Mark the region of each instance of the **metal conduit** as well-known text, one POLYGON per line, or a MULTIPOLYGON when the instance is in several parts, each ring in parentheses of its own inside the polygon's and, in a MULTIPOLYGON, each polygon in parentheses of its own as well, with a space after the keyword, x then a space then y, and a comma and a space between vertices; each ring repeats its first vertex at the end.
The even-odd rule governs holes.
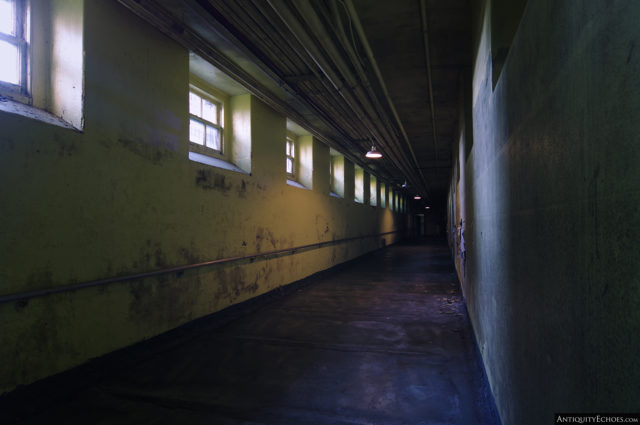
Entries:
MULTIPOLYGON (((367 40, 365 33, 354 6, 352 0, 345 0, 346 5, 361 42, 363 46, 381 87, 384 95, 400 128, 405 142, 408 147, 416 167, 418 167, 418 162, 408 137, 393 103, 391 99, 372 51, 367 40)), ((418 171, 421 178, 419 181, 425 190, 427 197, 429 197, 429 190, 427 181, 421 170, 418 171)), ((416 184, 416 187, 420 187, 420 184, 416 184)))
POLYGON ((231 76, 250 92, 280 113, 293 116, 301 124, 307 126, 312 133, 324 141, 328 140, 294 109, 289 108, 284 102, 266 95, 269 91, 244 70, 231 61, 208 43, 198 34, 192 31, 162 6, 153 0, 119 0, 120 3, 145 20, 151 23, 189 50, 197 54, 225 73, 231 76))
MULTIPOLYGON (((373 107, 375 114, 383 120, 383 130, 386 130, 386 135, 389 136, 389 150, 396 142, 397 134, 396 129, 390 121, 388 115, 382 106, 374 90, 367 74, 363 67, 355 45, 352 45, 344 29, 342 22, 341 13, 336 2, 338 0, 332 0, 330 4, 331 8, 331 13, 336 25, 335 30, 340 40, 342 49, 346 52, 349 59, 367 94, 367 99, 373 103, 373 107)), ((351 20, 350 16, 347 14, 348 18, 351 20)), ((351 41, 356 42, 353 39, 351 41)))
POLYGON ((35 291, 13 294, 0 297, 0 304, 73 291, 99 286, 103 286, 115 283, 140 279, 193 269, 245 260, 253 260, 260 258, 275 256, 287 253, 294 254, 301 251, 306 251, 312 249, 318 249, 329 245, 333 245, 361 239, 378 237, 399 232, 399 230, 370 235, 360 236, 316 243, 248 255, 231 257, 175 267, 123 276, 108 278, 77 284, 35 291))
MULTIPOLYGON (((389 139, 388 137, 380 137, 380 133, 372 123, 375 122, 375 112, 363 110, 363 104, 370 106, 368 99, 346 65, 341 59, 341 54, 336 49, 330 37, 319 22, 314 9, 307 3, 298 4, 298 13, 304 16, 308 24, 312 26, 324 41, 323 47, 330 48, 329 55, 339 69, 338 74, 329 64, 317 45, 310 37, 306 29, 287 7, 275 0, 269 0, 270 4, 281 19, 298 40, 319 68, 325 75, 348 104, 352 106, 357 116, 365 125, 373 136, 382 144, 382 140, 389 139), (336 83, 343 80, 339 77, 344 76, 348 84, 336 83), (355 86, 355 95, 352 91, 355 86), (364 96, 365 101, 361 102, 364 96)), ((402 161, 394 150, 390 149, 388 157, 397 168, 411 170, 413 167, 399 165, 407 160, 402 161)))
MULTIPOLYGON (((183 45, 201 56, 223 71, 233 76, 256 96, 279 112, 292 117, 296 121, 309 129, 312 134, 324 142, 341 150, 344 142, 351 147, 343 154, 355 163, 361 163, 362 159, 349 154, 349 149, 360 150, 354 148, 349 138, 339 141, 327 137, 310 124, 305 117, 282 101, 271 97, 265 87, 231 61, 191 30, 157 2, 153 0, 118 0, 123 4, 136 13, 160 28, 183 45)), ((311 59, 328 80, 335 90, 326 90, 332 97, 336 95, 353 108, 352 113, 356 115, 357 120, 342 119, 338 127, 332 116, 328 116, 307 94, 288 85, 283 88, 306 102, 325 124, 342 134, 341 127, 356 130, 347 123, 351 121, 356 121, 355 125, 362 125, 371 133, 371 122, 377 120, 365 119, 359 109, 360 104, 347 89, 335 82, 341 79, 334 74, 327 64, 322 62, 317 50, 310 52, 308 46, 315 47, 314 42, 307 37, 304 41, 299 38, 307 35, 305 29, 294 31, 287 22, 300 25, 300 21, 285 21, 273 4, 274 0, 270 0, 269 4, 277 15, 297 39, 311 59)), ((225 38, 254 60, 267 76, 282 86, 285 76, 277 74, 277 70, 265 71, 265 63, 245 46, 239 46, 242 42, 220 24, 207 19, 212 27, 223 31, 225 38)), ((412 167, 407 165, 390 150, 389 160, 396 168, 412 171, 412 167)), ((202 15, 202 0, 191 0, 194 2, 187 2, 193 12, 202 15)), ((292 11, 280 3, 289 15, 292 11)), ((323 78, 318 79, 324 83, 323 78)))
POLYGON ((203 17, 219 34, 236 47, 256 64, 261 71, 287 92, 305 101, 327 125, 334 128, 339 134, 341 129, 335 125, 333 119, 326 114, 316 103, 303 93, 296 87, 288 84, 284 76, 279 71, 279 67, 263 54, 251 43, 249 39, 241 34, 231 32, 228 27, 230 23, 215 7, 205 0, 195 0, 201 10, 192 8, 193 11, 203 17))
MULTIPOLYGON (((229 21, 208 3, 198 0, 201 6, 216 19, 207 21, 223 35, 227 40, 235 45, 251 57, 253 61, 266 67, 270 72, 262 71, 287 91, 304 100, 328 126, 333 128, 339 134, 344 136, 343 129, 347 129, 354 133, 358 133, 349 120, 338 120, 340 125, 336 125, 335 117, 327 115, 323 108, 317 105, 325 103, 323 98, 313 98, 298 87, 288 84, 282 70, 294 68, 299 64, 292 63, 287 54, 284 55, 290 64, 285 64, 281 58, 279 62, 272 62, 258 51, 248 40, 244 35, 232 33, 226 25, 235 24, 229 21)), ((249 28, 244 28, 245 32, 252 35, 253 39, 262 39, 267 36, 269 43, 279 46, 292 44, 286 42, 276 42, 267 34, 262 35, 249 28)), ((242 12, 254 22, 259 22, 261 17, 265 16, 264 9, 255 8, 260 15, 251 14, 252 8, 242 8, 242 12)), ((221 7, 227 11, 230 16, 237 16, 236 10, 231 10, 238 5, 232 2, 227 5, 221 2, 221 7)), ((326 82, 318 74, 314 66, 303 60, 304 64, 316 75, 321 83, 326 82)), ((340 117, 348 115, 348 111, 343 110, 336 116, 340 117)), ((293 56, 301 57, 295 48, 291 48, 293 56)), ((334 95, 334 91, 328 88, 323 84, 328 94, 334 95)), ((290 40, 291 37, 280 36, 285 40, 290 40)), ((343 103, 338 101, 332 108, 343 103)), ((347 150, 355 148, 350 144, 347 150)), ((346 136, 344 141, 350 142, 346 136)), ((328 145, 336 145, 335 142, 328 145)), ((283 33, 278 29, 279 34, 283 33)), ((356 124, 361 123, 356 120, 356 124)))
MULTIPOLYGON (((352 82, 348 80, 347 84, 342 83, 340 75, 336 73, 326 60, 320 49, 312 39, 309 34, 291 10, 276 0, 269 0, 268 2, 301 45, 302 45, 309 56, 344 100, 353 107, 353 111, 359 120, 369 128, 366 116, 361 109, 360 102, 356 100, 349 86, 352 82)), ((373 133, 370 128, 368 132, 373 133)))
MULTIPOLYGON (((348 115, 348 111, 343 107, 343 103, 339 102, 333 87, 328 84, 328 80, 319 73, 317 65, 310 60, 307 55, 299 54, 305 50, 296 38, 291 37, 283 31, 282 25, 272 25, 273 18, 278 16, 270 16, 269 12, 275 14, 274 10, 262 0, 254 0, 252 3, 256 9, 261 15, 265 21, 269 23, 274 32, 279 36, 277 43, 284 43, 295 57, 300 60, 307 70, 312 73, 315 78, 314 82, 317 82, 335 102, 331 105, 334 109, 338 109, 337 117, 343 117, 348 115)), ((339 120, 341 126, 348 129, 351 133, 356 134, 360 131, 354 127, 350 120, 339 120)), ((308 84, 312 87, 312 82, 306 82, 302 84, 308 84)), ((319 101, 324 103, 324 99, 320 98, 319 101)), ((276 43, 275 39, 270 41, 276 43)), ((330 105, 322 104, 326 107, 330 105)))
MULTIPOLYGON (((406 157, 404 152, 398 143, 398 137, 396 131, 389 140, 389 149, 400 152, 408 171, 405 177, 414 180, 411 170, 418 169, 422 180, 417 180, 424 185, 427 193, 429 192, 424 176, 421 171, 416 167, 418 163, 408 137, 391 99, 372 52, 365 35, 361 24, 351 1, 347 0, 346 4, 343 2, 348 17, 354 26, 359 39, 364 48, 369 62, 374 71, 376 77, 383 92, 383 95, 392 113, 413 160, 416 165, 411 165, 410 159, 406 157)), ((385 126, 394 130, 396 129, 390 121, 387 113, 380 102, 360 62, 359 56, 355 51, 355 46, 352 46, 347 37, 341 22, 336 1, 344 1, 342 0, 333 0, 331 4, 333 14, 339 29, 343 45, 356 69, 357 72, 361 79, 366 82, 365 87, 369 92, 370 97, 379 116, 383 117, 385 126)), ((417 183, 415 187, 420 187, 417 183)))
POLYGON ((434 102, 433 90, 432 75, 429 44, 429 35, 427 13, 425 0, 420 0, 421 14, 421 20, 425 52, 427 72, 428 80, 429 92, 430 106, 432 122, 433 136, 435 160, 438 161, 437 135, 436 126, 434 102))
MULTIPOLYGON (((379 144, 387 147, 386 152, 394 165, 400 169, 408 170, 407 173, 413 173, 414 167, 405 156, 404 151, 400 149, 388 130, 394 128, 390 125, 385 112, 380 110, 381 106, 377 100, 376 94, 372 92, 371 87, 367 77, 362 69, 358 59, 352 57, 351 64, 370 93, 365 93, 362 86, 354 75, 352 67, 345 63, 342 55, 326 30, 326 26, 321 22, 313 6, 308 3, 301 2, 297 5, 299 14, 303 16, 311 28, 320 36, 322 41, 321 45, 328 50, 329 56, 338 69, 339 74, 345 77, 347 84, 354 91, 353 95, 356 99, 356 105, 363 108, 362 113, 366 118, 370 131, 379 144), (381 116, 387 125, 380 128, 376 125, 381 116), (374 105, 375 109, 370 106, 374 105)), ((343 43, 342 48, 349 54, 349 49, 343 43)))
MULTIPOLYGON (((343 110, 333 118, 344 128, 350 129, 350 133, 357 133, 352 124, 363 124, 370 134, 382 145, 387 139, 393 142, 388 149, 388 158, 399 169, 413 170, 414 168, 404 155, 404 150, 395 150, 395 136, 386 131, 394 129, 388 118, 388 114, 384 112, 358 60, 352 57, 350 64, 344 61, 344 55, 337 49, 338 45, 349 54, 348 44, 335 44, 312 5, 304 2, 294 3, 293 8, 283 2, 273 0, 270 4, 271 10, 265 8, 263 2, 251 1, 260 16, 253 16, 251 7, 241 9, 258 27, 269 14, 266 24, 281 38, 277 44, 290 46, 292 56, 299 58, 316 77, 329 96, 335 99, 336 93, 354 107, 351 111, 343 110), (308 26, 315 29, 315 34, 320 37, 319 44, 309 47, 313 40, 306 32, 306 27, 301 27, 300 17, 305 20, 308 26), (284 32, 279 25, 272 25, 275 17, 279 17, 285 25, 294 35, 294 39, 284 32), (346 81, 346 86, 352 92, 347 94, 334 81, 342 81, 343 77, 346 81), (355 113, 358 119, 357 123, 342 118, 350 114, 355 113), (360 84, 353 74, 354 66, 362 84, 360 84), (333 62, 337 67, 337 75, 328 62, 333 62), (385 125, 378 128, 379 118, 383 119, 385 125), (305 51, 311 62, 299 53, 305 51), (326 79, 317 74, 318 69, 323 73, 326 79), (327 79, 333 86, 334 90, 327 86, 327 79), (319 56, 326 52, 328 56, 319 56), (297 12, 298 16, 294 16, 293 12, 297 12)), ((263 37, 247 26, 246 31, 256 38, 263 37)), ((341 110, 343 102, 338 101, 328 106, 334 109, 338 106, 341 110)), ((273 36, 265 32, 264 36, 270 43, 274 44, 273 36)), ((320 104, 326 104, 324 97, 319 99, 320 104)))
MULTIPOLYGON (((331 59, 336 65, 340 74, 347 80, 347 84, 353 92, 368 122, 372 135, 380 145, 388 147, 389 153, 393 152, 398 161, 402 163, 407 160, 393 148, 391 144, 395 139, 389 132, 393 127, 389 125, 386 114, 380 110, 376 95, 371 90, 371 86, 367 77, 364 73, 357 58, 351 57, 350 63, 346 62, 340 49, 344 50, 350 57, 348 44, 343 43, 336 45, 331 36, 327 31, 327 26, 323 23, 312 5, 308 3, 302 3, 298 6, 300 14, 306 19, 307 23, 322 38, 322 44, 327 50, 331 59), (386 123, 380 123, 381 118, 386 123)), ((401 167, 396 162, 396 166, 401 167)))
POLYGON ((346 53, 358 76, 368 94, 368 98, 373 104, 374 109, 377 115, 383 119, 384 123, 384 129, 388 130, 387 134, 391 136, 390 141, 395 143, 397 135, 396 129, 390 121, 387 113, 380 102, 376 92, 375 92, 368 75, 363 67, 360 57, 356 50, 355 40, 353 37, 353 30, 351 41, 348 37, 343 25, 341 8, 338 8, 337 1, 341 1, 350 24, 351 29, 352 20, 348 10, 341 0, 333 0, 330 2, 331 10, 331 14, 336 26, 335 30, 341 43, 341 46, 346 53))
MULTIPOLYGON (((374 131, 382 132, 373 125, 372 119, 377 117, 376 111, 372 107, 371 100, 364 91, 361 82, 366 82, 366 80, 356 78, 353 72, 352 66, 344 60, 343 55, 327 30, 311 3, 302 2, 296 5, 298 12, 303 18, 309 27, 313 29, 314 34, 319 37, 320 44, 327 52, 330 59, 335 65, 340 76, 344 77, 347 86, 352 92, 358 103, 358 105, 374 131)), ((383 134, 385 129, 382 129, 383 134)), ((382 143, 382 140, 377 141, 382 143)))

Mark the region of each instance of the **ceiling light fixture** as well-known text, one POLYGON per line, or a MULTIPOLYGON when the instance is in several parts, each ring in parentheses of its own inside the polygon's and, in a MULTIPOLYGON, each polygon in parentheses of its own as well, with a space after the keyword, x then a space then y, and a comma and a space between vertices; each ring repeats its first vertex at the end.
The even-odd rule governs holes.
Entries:
POLYGON ((428 210, 432 207, 429 206, 426 206, 425 209, 428 210))
POLYGON ((413 199, 416 200, 420 200, 421 198, 422 197, 418 194, 414 196, 413 199))
POLYGON ((375 146, 372 145, 371 150, 367 152, 365 156, 368 158, 370 158, 377 159, 382 157, 382 154, 378 151, 376 150, 375 146))

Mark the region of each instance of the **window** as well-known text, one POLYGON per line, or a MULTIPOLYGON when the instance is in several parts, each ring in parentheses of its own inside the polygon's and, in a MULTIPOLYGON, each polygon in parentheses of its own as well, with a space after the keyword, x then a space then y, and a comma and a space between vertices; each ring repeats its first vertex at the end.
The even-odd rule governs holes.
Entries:
POLYGON ((196 150, 205 151, 202 153, 210 153, 212 150, 219 154, 223 154, 224 145, 223 141, 224 121, 224 111, 223 102, 204 90, 192 85, 189 92, 189 112, 190 116, 189 133, 189 140, 192 145, 196 145, 196 150))
POLYGON ((24 102, 28 97, 28 21, 26 5, 24 0, 0 0, 0 59, 0 86, 2 95, 24 102))
POLYGON ((0 105, 0 112, 20 115, 62 127, 80 130, 84 127, 84 0, 46 1, 12 0, 0 0, 0 96, 4 98, 0 105))
POLYGON ((251 122, 252 96, 239 84, 197 54, 189 52, 189 84, 188 88, 189 116, 188 156, 190 160, 206 165, 246 174, 251 174, 252 133, 251 122))
POLYGON ((296 176, 296 139, 294 135, 288 134, 286 140, 286 169, 287 177, 292 180, 295 180, 296 176))
POLYGON ((364 203, 364 171, 362 167, 355 165, 354 168, 354 178, 355 182, 354 193, 354 201, 358 203, 364 203))
POLYGON ((343 155, 336 151, 330 148, 330 173, 331 177, 330 188, 330 195, 336 197, 343 198, 344 196, 345 160, 343 155))
POLYGON ((377 204, 377 180, 375 176, 371 175, 370 176, 370 205, 372 206, 376 206, 377 204))

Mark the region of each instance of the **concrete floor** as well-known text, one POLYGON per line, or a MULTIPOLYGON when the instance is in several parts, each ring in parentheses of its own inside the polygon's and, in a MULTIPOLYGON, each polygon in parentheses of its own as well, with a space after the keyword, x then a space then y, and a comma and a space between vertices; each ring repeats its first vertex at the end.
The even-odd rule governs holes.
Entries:
POLYGON ((479 359, 449 252, 444 243, 394 246, 304 280, 275 293, 190 324, 162 336, 96 360, 73 371, 49 379, 0 398, 0 423, 131 424, 325 424, 337 425, 374 424, 499 424, 479 359))

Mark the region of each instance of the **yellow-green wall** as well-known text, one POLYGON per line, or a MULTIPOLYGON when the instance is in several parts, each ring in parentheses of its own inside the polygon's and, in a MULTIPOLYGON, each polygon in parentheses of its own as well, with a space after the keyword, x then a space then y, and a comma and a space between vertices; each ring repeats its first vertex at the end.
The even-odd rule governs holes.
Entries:
POLYGON ((328 181, 328 149, 314 139, 314 191, 286 185, 284 149, 286 119, 249 94, 231 102, 250 109, 250 119, 233 121, 234 130, 242 122, 251 126, 241 134, 251 138, 251 175, 216 168, 187 160, 189 53, 111 0, 84 4, 85 89, 82 133, 0 111, 0 216, 0 296, 58 287, 212 260, 353 237, 365 237, 281 257, 221 265, 0 304, 0 393, 67 369, 93 358, 158 334, 396 241, 400 234, 375 235, 400 230, 401 217, 388 209, 353 203, 353 164, 347 163, 345 199, 328 196, 328 181))

